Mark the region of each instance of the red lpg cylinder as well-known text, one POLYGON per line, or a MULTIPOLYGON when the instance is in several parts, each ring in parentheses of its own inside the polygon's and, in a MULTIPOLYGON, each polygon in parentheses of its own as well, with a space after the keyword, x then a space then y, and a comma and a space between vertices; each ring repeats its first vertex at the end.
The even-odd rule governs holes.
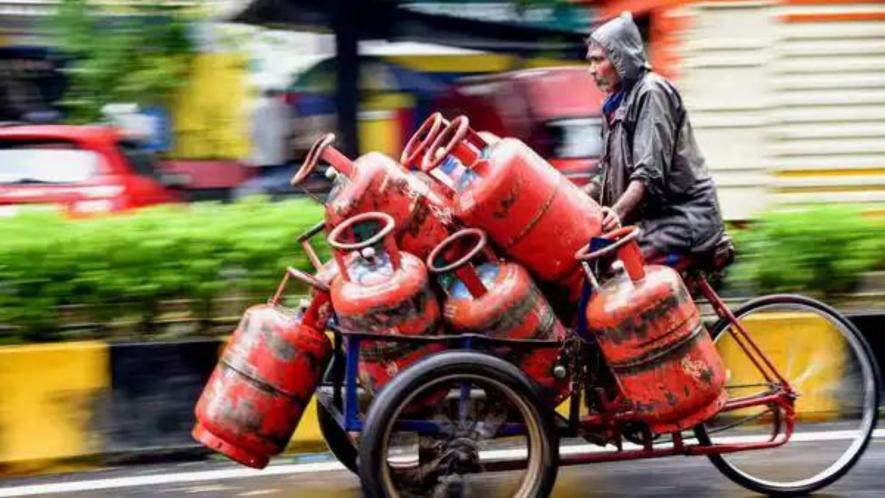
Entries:
MULTIPOLYGON (((532 340, 565 340, 567 332, 533 282, 527 271, 517 264, 500 261, 487 245, 485 232, 477 229, 463 229, 442 242, 428 257, 427 264, 430 271, 438 274, 438 280, 448 296, 444 306, 444 319, 455 332, 482 334, 497 338, 532 340)), ((497 352, 519 367, 540 385, 546 395, 557 404, 569 395, 569 383, 564 368, 558 368, 559 347, 541 347, 533 345, 525 347, 503 347, 497 352)))
POLYGON ((564 286, 571 290, 572 301, 579 297, 581 284, 580 267, 573 254, 601 231, 602 210, 599 205, 521 141, 507 137, 491 143, 469 129, 469 119, 461 115, 439 134, 429 150, 441 150, 440 154, 425 155, 421 168, 429 173, 454 158, 470 170, 455 181, 455 189, 459 194, 454 204, 455 217, 466 225, 485 230, 496 245, 542 280, 564 286))
MULTIPOLYGON (((461 171, 454 171, 456 161, 448 161, 443 163, 440 168, 434 170, 429 173, 422 171, 421 166, 428 151, 441 131, 451 123, 441 113, 437 112, 429 116, 407 143, 401 155, 400 163, 414 175, 428 183, 433 191, 445 198, 450 198, 454 189, 453 179, 460 175, 461 171)), ((492 143, 496 142, 501 139, 490 132, 478 131, 476 139, 492 143)), ((474 133, 471 128, 467 133, 474 133)))
POLYGON ((295 186, 305 179, 315 168, 320 157, 328 162, 335 177, 333 188, 326 201, 326 226, 331 229, 346 219, 361 213, 376 211, 384 212, 392 216, 396 225, 396 238, 402 249, 423 258, 442 240, 448 236, 452 220, 451 201, 444 195, 431 189, 429 182, 417 178, 388 156, 375 152, 367 153, 353 162, 330 145, 334 140, 334 134, 327 134, 313 145, 301 167, 290 183, 295 186))
MULTIPOLYGON (((329 235, 329 243, 333 249, 340 272, 331 285, 331 300, 340 324, 345 330, 390 335, 419 336, 436 334, 439 322, 439 304, 429 285, 427 270, 423 262, 414 255, 399 251, 392 236, 394 221, 390 214, 370 212, 352 217, 337 226, 329 235), (346 251, 357 251, 356 256, 346 258, 346 251), (345 240, 361 240, 358 242, 345 242, 345 240)), ((404 342, 366 340, 361 343, 359 373, 362 385, 371 392, 376 392, 400 370, 429 354, 442 349, 441 345, 404 342)))
POLYGON ((436 138, 439 132, 450 123, 439 112, 435 112, 427 118, 409 140, 404 148, 400 158, 400 162, 403 167, 411 171, 420 170, 420 166, 427 151, 430 145, 436 138))
POLYGON ((648 423, 654 433, 668 433, 690 428, 716 414, 726 402, 724 367, 708 333, 702 325, 699 312, 677 271, 665 266, 644 266, 639 246, 635 241, 638 231, 635 227, 623 227, 603 236, 614 243, 607 247, 591 253, 586 249, 579 251, 576 258, 585 262, 616 250, 625 270, 595 290, 586 310, 588 330, 594 334, 608 365, 617 379, 623 395, 630 401, 638 418, 648 423))
POLYGON ((253 306, 247 310, 202 393, 195 410, 197 421, 192 434, 197 441, 247 466, 261 468, 266 466, 270 457, 282 451, 291 437, 323 373, 332 351, 330 341, 323 332, 324 323, 321 310, 328 307, 329 288, 314 278, 290 267, 277 294, 267 305, 253 306), (305 309, 297 312, 279 305, 280 296, 290 275, 308 283, 316 289, 313 299, 305 309))
POLYGON ((450 177, 436 170, 429 174, 422 171, 420 167, 429 148, 439 134, 450 123, 440 112, 435 112, 428 117, 410 139, 404 148, 400 158, 401 165, 413 175, 426 183, 435 194, 441 198, 450 199, 452 190, 450 177))

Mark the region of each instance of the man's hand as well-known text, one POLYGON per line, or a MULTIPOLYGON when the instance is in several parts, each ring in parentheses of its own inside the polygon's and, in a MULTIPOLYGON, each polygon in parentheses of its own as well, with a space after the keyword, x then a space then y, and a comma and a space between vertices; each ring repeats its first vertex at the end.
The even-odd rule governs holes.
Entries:
POLYGON ((645 186, 638 180, 631 181, 626 190, 614 205, 610 208, 603 207, 603 213, 602 228, 603 232, 608 232, 617 228, 621 227, 623 220, 629 218, 631 213, 642 200, 645 192, 645 186))
POLYGON ((602 229, 603 233, 607 233, 611 231, 621 227, 621 221, 619 216, 616 211, 612 209, 607 207, 603 207, 602 210, 603 215, 602 224, 602 229))

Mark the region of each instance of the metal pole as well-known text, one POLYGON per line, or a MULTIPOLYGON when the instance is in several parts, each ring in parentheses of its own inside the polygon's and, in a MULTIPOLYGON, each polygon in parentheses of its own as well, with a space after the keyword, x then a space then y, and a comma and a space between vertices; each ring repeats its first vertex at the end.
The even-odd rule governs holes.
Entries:
POLYGON ((338 129, 340 133, 340 148, 348 157, 356 157, 359 153, 359 140, 357 130, 357 117, 359 98, 358 78, 359 74, 358 44, 359 34, 359 26, 357 21, 359 5, 359 0, 335 0, 336 6, 333 23, 336 42, 337 77, 336 98, 338 129))

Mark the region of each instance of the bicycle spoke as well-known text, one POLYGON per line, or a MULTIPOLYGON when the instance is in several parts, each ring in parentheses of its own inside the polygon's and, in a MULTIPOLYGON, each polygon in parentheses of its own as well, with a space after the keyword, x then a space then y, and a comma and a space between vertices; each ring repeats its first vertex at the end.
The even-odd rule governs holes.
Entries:
POLYGON ((729 383, 726 388, 733 399, 750 400, 756 397, 779 394, 790 385, 792 414, 785 413, 781 407, 771 406, 758 413, 759 408, 747 407, 724 412, 705 423, 699 437, 726 444, 736 441, 774 441, 785 433, 788 422, 793 424, 792 437, 786 444, 771 449, 712 455, 711 460, 726 476, 749 489, 762 493, 808 493, 833 482, 850 469, 865 448, 873 428, 877 411, 877 384, 874 365, 860 335, 844 317, 815 301, 797 296, 773 296, 759 299, 735 311, 734 315, 741 325, 733 328, 725 321, 719 321, 711 332, 726 367, 729 383), (758 372, 756 359, 745 355, 746 349, 737 337, 749 338, 776 371, 788 383, 771 382, 764 372, 758 372), (743 330, 744 334, 730 333, 735 328, 743 330))

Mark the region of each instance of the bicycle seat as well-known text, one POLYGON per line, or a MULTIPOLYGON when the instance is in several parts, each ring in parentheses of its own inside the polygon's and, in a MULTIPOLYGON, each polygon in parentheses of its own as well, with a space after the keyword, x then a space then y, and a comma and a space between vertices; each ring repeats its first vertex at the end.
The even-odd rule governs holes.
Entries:
POLYGON ((695 261, 692 265, 693 268, 706 272, 717 272, 721 271, 735 261, 735 248, 732 238, 724 232, 722 236, 717 242, 711 250, 692 256, 695 261))

